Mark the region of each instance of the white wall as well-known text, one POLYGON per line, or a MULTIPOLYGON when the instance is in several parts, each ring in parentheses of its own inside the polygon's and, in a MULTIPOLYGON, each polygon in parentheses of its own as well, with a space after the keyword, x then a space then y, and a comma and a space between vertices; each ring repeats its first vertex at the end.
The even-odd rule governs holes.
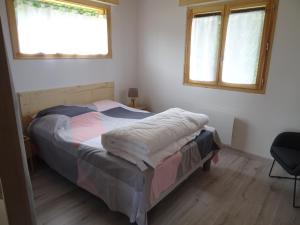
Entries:
POLYGON ((4 199, 2 191, 3 190, 1 180, 0 178, 0 224, 3 225, 8 225, 7 215, 6 210, 5 203, 3 199, 4 199))
POLYGON ((4 201, 0 199, 0 224, 3 225, 8 225, 6 210, 5 206, 4 201))
POLYGON ((170 107, 178 106, 195 111, 216 112, 222 112, 233 115, 237 118, 233 135, 233 147, 255 154, 263 156, 269 156, 269 149, 274 137, 283 130, 300 130, 300 28, 300 0, 280 0, 279 12, 267 89, 266 95, 253 94, 221 90, 208 89, 183 85, 183 70, 186 14, 186 7, 178 7, 178 0, 140 0, 139 11, 139 34, 138 73, 139 85, 145 101, 155 111, 160 111, 170 107))
POLYGON ((0 0, 0 14, 4 29, 6 44, 7 42, 9 60, 11 67, 15 87, 17 92, 32 90, 45 89, 68 86, 72 86, 80 84, 86 84, 109 81, 115 81, 116 89, 116 98, 127 102, 126 92, 130 86, 136 86, 137 82, 136 72, 137 50, 136 44, 137 38, 136 30, 137 18, 137 0, 121 0, 119 6, 112 7, 112 27, 113 59, 102 59, 98 60, 84 59, 35 60, 13 60, 9 33, 6 13, 5 0, 0 0))

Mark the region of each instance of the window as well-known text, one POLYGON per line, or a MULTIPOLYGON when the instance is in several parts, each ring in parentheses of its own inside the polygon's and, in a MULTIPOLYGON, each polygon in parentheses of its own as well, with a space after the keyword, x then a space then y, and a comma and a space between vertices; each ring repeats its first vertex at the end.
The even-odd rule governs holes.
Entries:
POLYGON ((265 91, 271 44, 273 35, 275 20, 275 0, 253 0, 246 3, 236 2, 209 5, 198 7, 192 7, 188 9, 187 20, 187 24, 184 83, 190 85, 229 89, 262 93, 265 91))
POLYGON ((67 1, 63 0, 6 0, 7 5, 14 55, 15 58, 111 58, 111 51, 110 7, 97 2, 86 0, 67 1))

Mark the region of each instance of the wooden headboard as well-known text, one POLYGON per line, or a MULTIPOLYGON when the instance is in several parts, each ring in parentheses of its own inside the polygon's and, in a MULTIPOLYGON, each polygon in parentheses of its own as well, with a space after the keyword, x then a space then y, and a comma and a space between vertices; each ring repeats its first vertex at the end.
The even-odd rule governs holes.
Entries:
POLYGON ((23 128, 27 127, 32 119, 32 116, 40 111, 49 107, 65 104, 86 104, 105 99, 114 100, 114 82, 108 82, 96 84, 79 86, 62 88, 36 91, 19 93, 18 94, 23 128))

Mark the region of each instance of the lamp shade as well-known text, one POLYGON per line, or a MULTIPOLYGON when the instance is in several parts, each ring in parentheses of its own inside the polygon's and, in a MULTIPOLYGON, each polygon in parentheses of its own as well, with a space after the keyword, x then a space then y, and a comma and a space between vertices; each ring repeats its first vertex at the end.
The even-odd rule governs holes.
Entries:
POLYGON ((138 88, 129 88, 128 93, 128 97, 131 98, 137 98, 138 96, 138 88))

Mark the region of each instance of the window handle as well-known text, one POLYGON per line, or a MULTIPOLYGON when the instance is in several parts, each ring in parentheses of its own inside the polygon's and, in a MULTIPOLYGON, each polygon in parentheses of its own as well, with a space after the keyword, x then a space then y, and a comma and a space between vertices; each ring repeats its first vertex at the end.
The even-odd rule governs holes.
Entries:
POLYGON ((269 45, 270 47, 269 42, 267 42, 266 47, 266 51, 269 51, 269 45))

